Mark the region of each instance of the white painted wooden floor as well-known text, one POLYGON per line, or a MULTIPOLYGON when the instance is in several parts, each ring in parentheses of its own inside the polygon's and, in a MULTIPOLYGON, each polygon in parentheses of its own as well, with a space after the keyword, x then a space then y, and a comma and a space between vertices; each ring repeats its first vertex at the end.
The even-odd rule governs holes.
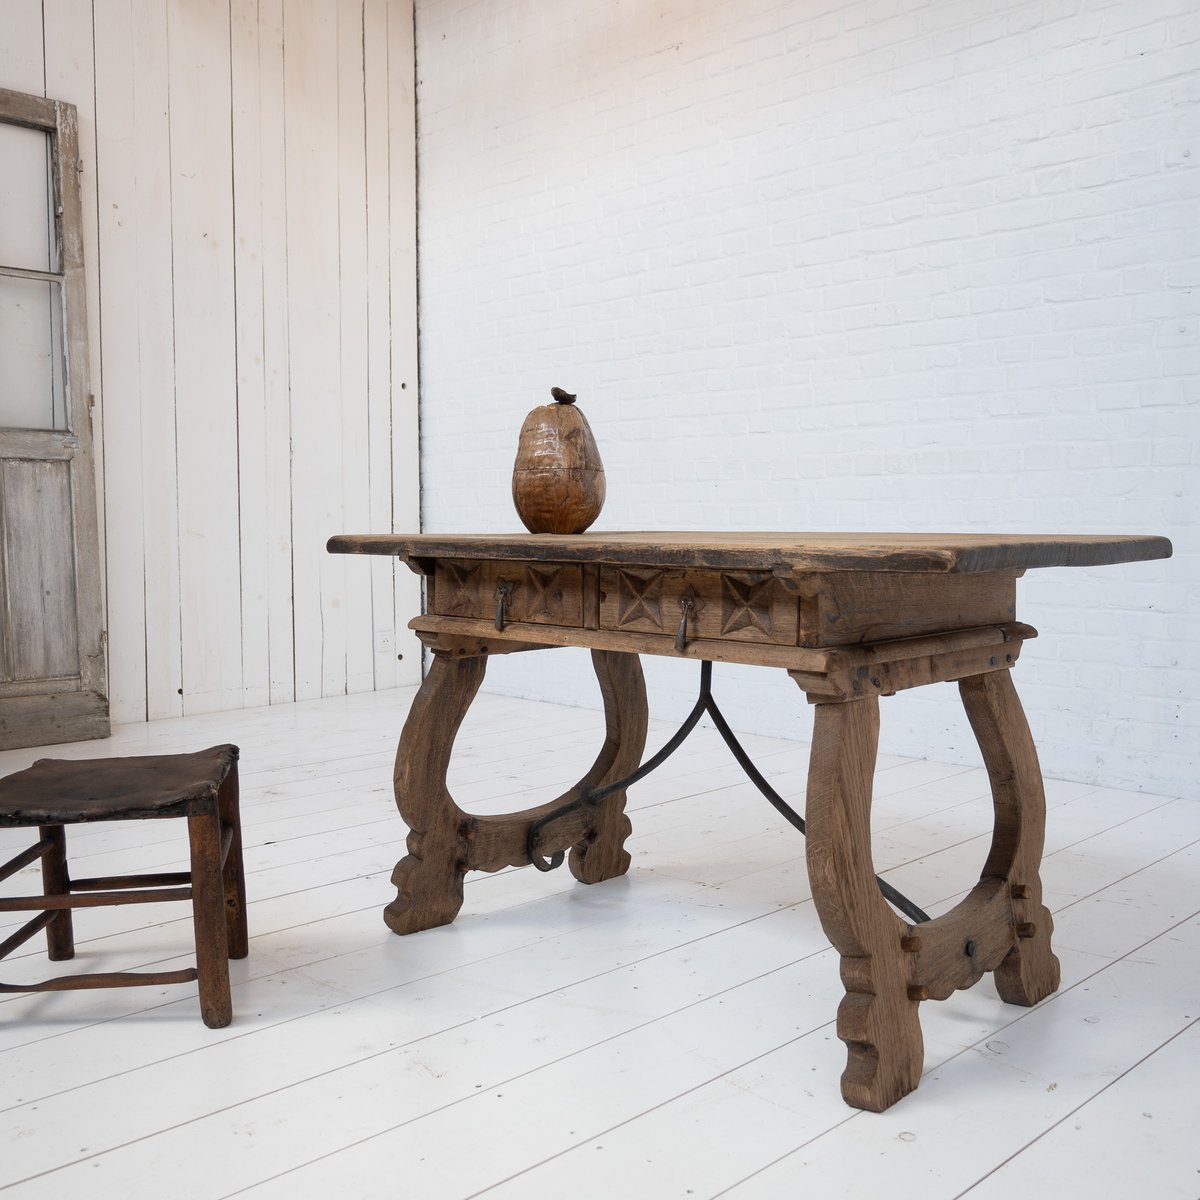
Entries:
MULTIPOLYGON (((743 779, 714 732, 699 729, 685 750, 631 793, 633 867, 626 878, 590 888, 529 869, 469 878, 463 913, 452 927, 399 939, 380 920, 404 834, 389 792, 395 740, 412 690, 120 727, 110 741, 49 750, 71 756, 177 751, 229 740, 240 743, 252 954, 233 966, 235 1024, 215 1032, 200 1023, 193 987, 19 996, 0 1002, 0 1191, 23 1198, 50 1197, 461 1197, 839 1197, 1200 1196, 1200 896, 1200 802, 1051 781, 1045 880, 1064 974, 1061 992, 1031 1011, 1002 1005, 990 984, 922 1008, 927 1068, 920 1090, 882 1116, 845 1108, 837 1090, 845 1051, 834 1035, 839 970, 810 903, 801 841, 743 779)), ((936 912, 969 886, 983 861, 990 806, 983 770, 887 757, 877 772, 876 861, 893 883, 936 912)), ((493 812, 549 797, 579 776, 599 744, 600 714, 483 695, 464 725, 450 785, 464 806, 493 812)), ((179 963, 188 956, 186 907, 90 911, 77 914, 78 970, 179 963)), ((71 840, 76 873, 170 867, 182 861, 181 822, 78 828, 71 840)), ((763 770, 786 796, 800 797, 807 762, 803 743, 746 737, 763 770)), ((50 972, 40 938, 2 969, 8 980, 40 978, 50 972)), ((27 765, 35 751, 0 753, 0 771, 27 765)), ((7 859, 20 839, 2 830, 0 854, 7 859)), ((651 749, 672 730, 653 721, 651 749)))

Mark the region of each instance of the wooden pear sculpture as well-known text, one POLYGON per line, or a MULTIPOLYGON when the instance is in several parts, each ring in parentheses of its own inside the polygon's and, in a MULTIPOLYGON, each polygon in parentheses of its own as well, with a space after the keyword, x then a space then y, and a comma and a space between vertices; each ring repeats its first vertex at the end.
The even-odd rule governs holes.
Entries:
POLYGON ((550 390, 555 403, 537 407, 528 414, 521 429, 512 482, 513 501, 521 521, 531 533, 575 534, 584 532, 599 516, 606 494, 605 474, 597 446, 585 416, 575 404, 576 396, 556 387, 550 390))

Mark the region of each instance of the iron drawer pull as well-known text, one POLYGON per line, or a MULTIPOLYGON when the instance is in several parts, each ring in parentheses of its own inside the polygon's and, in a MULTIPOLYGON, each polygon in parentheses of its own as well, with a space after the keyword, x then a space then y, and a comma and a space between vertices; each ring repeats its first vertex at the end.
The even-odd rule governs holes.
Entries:
POLYGON ((495 619, 495 627, 497 631, 503 631, 505 627, 505 605, 511 598, 515 585, 508 581, 500 580, 496 592, 497 599, 495 619))
POLYGON ((681 616, 679 625, 675 640, 675 648, 678 653, 683 653, 686 646, 687 623, 689 615, 693 612, 695 605, 694 599, 688 595, 680 600, 681 616))

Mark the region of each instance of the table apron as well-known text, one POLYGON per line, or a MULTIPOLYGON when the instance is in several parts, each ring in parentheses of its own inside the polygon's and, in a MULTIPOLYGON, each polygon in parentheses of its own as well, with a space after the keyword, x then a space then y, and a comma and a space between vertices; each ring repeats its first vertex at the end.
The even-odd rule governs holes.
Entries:
POLYGON ((487 621, 426 615, 408 623, 431 651, 455 657, 471 657, 567 646, 704 661, 726 662, 784 668, 813 702, 850 701, 870 695, 886 695, 930 683, 950 681, 1013 667, 1023 641, 1037 635, 1033 627, 1015 622, 871 644, 821 649, 708 639, 688 641, 681 652, 670 638, 644 633, 545 626, 513 621, 500 631, 487 621))

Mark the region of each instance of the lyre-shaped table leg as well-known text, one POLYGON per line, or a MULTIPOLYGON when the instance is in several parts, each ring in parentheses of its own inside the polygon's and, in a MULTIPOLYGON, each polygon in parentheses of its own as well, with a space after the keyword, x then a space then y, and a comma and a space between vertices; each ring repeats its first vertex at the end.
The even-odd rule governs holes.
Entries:
POLYGON ((879 725, 878 699, 870 697, 845 703, 816 704, 806 806, 808 868, 814 901, 825 932, 841 955, 841 975, 846 991, 837 1014, 837 1035, 847 1045, 848 1059, 841 1083, 843 1098, 854 1107, 880 1112, 918 1086, 923 1066, 923 1043, 916 1002, 908 995, 908 964, 901 946, 906 927, 884 901, 875 878, 871 851, 870 814, 879 725))
POLYGON ((397 807, 409 828, 406 857, 397 862, 391 880, 397 889, 397 897, 384 911, 385 922, 395 933, 406 934, 452 922, 463 904, 463 879, 468 866, 468 851, 464 841, 463 814, 447 790, 446 779, 455 736, 484 678, 487 659, 481 656, 459 658, 434 653, 430 670, 417 694, 401 734, 395 762, 394 784, 397 807))
MULTIPOLYGON (((592 658, 604 702, 606 734, 596 761, 578 785, 562 797, 526 811, 495 815, 474 815, 461 810, 449 792, 445 781, 455 737, 482 682, 487 660, 484 655, 458 656, 434 653, 432 666, 412 706, 399 742, 394 779, 397 806, 409 829, 406 856, 396 865, 392 878, 398 896, 385 910, 385 921, 394 932, 404 934, 451 923, 462 906, 464 874, 469 870, 493 871, 529 863, 527 841, 532 824, 578 796, 583 788, 594 789, 631 774, 640 762, 647 730, 646 694, 639 658, 633 654, 594 650, 592 658)), ((547 851, 570 848, 569 866, 576 879, 589 884, 624 874, 631 861, 623 846, 631 825, 624 812, 625 792, 618 791, 592 806, 578 806, 561 820, 550 821, 544 833, 547 851)))
POLYGON ((842 1079, 842 1096, 853 1106, 880 1112, 918 1086, 924 1048, 917 1011, 921 1001, 945 999, 955 990, 970 987, 991 970, 1002 1000, 1031 1006, 1057 989, 1060 965, 1051 950, 1052 919, 1042 903, 1039 869, 1044 840, 1045 800, 1036 752, 1008 670, 999 670, 960 679, 960 693, 990 776, 995 823, 990 848, 979 882, 950 911, 909 927, 888 907, 874 879, 870 824, 871 792, 878 738, 878 700, 871 698, 817 704, 807 800, 808 864, 814 901, 828 937, 841 956, 841 974, 846 993, 838 1010, 838 1037, 847 1044, 848 1060, 842 1079))
POLYGON ((1052 917, 1042 902, 1040 868, 1045 832, 1045 800, 1041 773, 1033 740, 1009 671, 999 671, 962 679, 959 683, 961 697, 989 773, 995 809, 995 826, 992 849, 982 875, 1007 879, 1016 942, 993 972, 1000 997, 1008 1003, 1030 1006, 1057 990, 1060 980, 1060 964, 1051 949, 1052 917))
MULTIPOLYGON (((593 767, 581 783, 590 787, 598 788, 632 774, 640 763, 647 733, 648 713, 644 679, 638 655, 593 650, 593 663, 603 698, 606 727, 605 741, 593 767)), ((626 792, 621 790, 599 802, 591 814, 588 828, 582 839, 572 847, 566 863, 576 880, 590 884, 624 875, 630 864, 630 856, 623 846, 631 831, 631 822, 625 814, 626 792)))

